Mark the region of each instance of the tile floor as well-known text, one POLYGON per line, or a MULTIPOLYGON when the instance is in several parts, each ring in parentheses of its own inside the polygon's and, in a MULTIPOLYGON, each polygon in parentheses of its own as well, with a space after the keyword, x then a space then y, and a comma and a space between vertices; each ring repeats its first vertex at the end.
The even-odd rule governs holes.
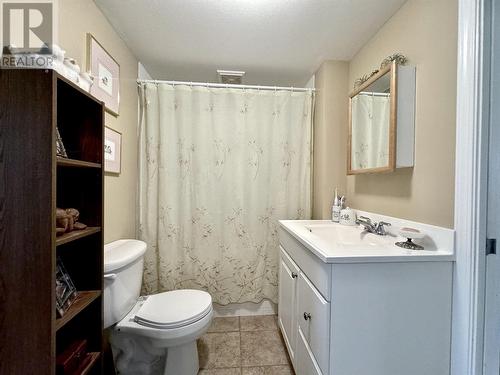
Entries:
POLYGON ((294 375, 286 349, 277 324, 277 317, 273 315, 265 316, 229 317, 214 318, 212 325, 206 334, 198 340, 198 346, 200 370, 199 375, 294 375))

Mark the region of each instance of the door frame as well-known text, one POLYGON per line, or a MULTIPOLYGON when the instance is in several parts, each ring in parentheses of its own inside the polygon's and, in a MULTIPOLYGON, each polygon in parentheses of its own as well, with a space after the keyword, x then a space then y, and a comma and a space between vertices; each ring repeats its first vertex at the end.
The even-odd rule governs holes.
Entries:
POLYGON ((486 240, 487 206, 489 82, 489 34, 487 18, 489 0, 459 0, 458 37, 457 94, 456 160, 455 213, 455 246, 456 262, 454 270, 451 375, 483 375, 485 282, 486 268, 486 256, 485 252, 486 240))

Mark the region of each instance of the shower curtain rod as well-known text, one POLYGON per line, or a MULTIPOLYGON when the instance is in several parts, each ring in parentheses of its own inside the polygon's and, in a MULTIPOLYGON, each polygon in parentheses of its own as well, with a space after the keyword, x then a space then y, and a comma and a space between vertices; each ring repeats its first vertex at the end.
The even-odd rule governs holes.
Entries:
POLYGON ((304 88, 290 87, 270 86, 248 85, 229 84, 215 83, 209 83, 181 81, 152 80, 144 80, 138 79, 137 82, 138 84, 145 83, 152 83, 156 84, 161 83, 172 85, 203 86, 201 87, 224 88, 247 89, 283 91, 283 90, 300 92, 309 91, 313 92, 316 91, 314 88, 304 88))

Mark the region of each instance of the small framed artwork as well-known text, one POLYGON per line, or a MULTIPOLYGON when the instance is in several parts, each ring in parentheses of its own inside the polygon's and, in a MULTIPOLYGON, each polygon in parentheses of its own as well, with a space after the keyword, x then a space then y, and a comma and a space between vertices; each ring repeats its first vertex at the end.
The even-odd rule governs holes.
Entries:
POLYGON ((122 134, 110 128, 105 127, 104 146, 105 172, 114 173, 120 174, 121 170, 121 140, 122 134))
POLYGON ((94 77, 94 83, 91 87, 90 93, 95 97, 105 103, 105 109, 110 113, 116 116, 120 115, 119 114, 120 88, 120 67, 116 60, 112 57, 92 35, 88 32, 87 37, 87 70, 90 75, 94 77))
POLYGON ((58 256, 57 260, 56 279, 56 307, 58 315, 61 317, 65 314, 71 305, 77 298, 77 292, 75 287, 60 258, 58 256))
POLYGON ((56 128, 56 154, 58 157, 67 158, 68 158, 68 156, 61 137, 59 131, 57 127, 56 128))

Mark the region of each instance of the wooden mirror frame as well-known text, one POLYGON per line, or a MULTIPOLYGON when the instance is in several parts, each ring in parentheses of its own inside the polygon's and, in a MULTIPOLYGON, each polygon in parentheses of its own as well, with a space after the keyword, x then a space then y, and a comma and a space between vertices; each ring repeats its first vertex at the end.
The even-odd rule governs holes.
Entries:
POLYGON ((374 75, 355 90, 349 94, 349 120, 347 156, 347 175, 353 175, 369 173, 373 173, 394 172, 396 165, 396 153, 397 109, 397 64, 395 60, 392 63, 374 75), (390 72, 390 97, 389 142, 389 157, 388 166, 372 168, 360 169, 354 170, 351 165, 352 145, 352 99, 358 94, 387 73, 390 72))

